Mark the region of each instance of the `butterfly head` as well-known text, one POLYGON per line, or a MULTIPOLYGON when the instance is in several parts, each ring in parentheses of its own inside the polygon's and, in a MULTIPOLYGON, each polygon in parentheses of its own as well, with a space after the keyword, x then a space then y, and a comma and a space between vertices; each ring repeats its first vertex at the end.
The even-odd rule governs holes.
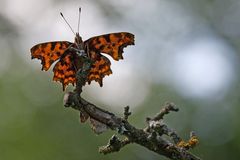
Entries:
POLYGON ((79 12, 78 27, 78 32, 76 32, 76 34, 75 33, 73 29, 66 19, 65 19, 64 15, 60 12, 60 14, 63 19, 69 27, 73 33, 74 34, 76 35, 75 37, 75 41, 74 42, 78 47, 79 49, 83 48, 78 46, 84 45, 83 44, 83 43, 82 39, 79 34, 80 20, 81 7, 80 9, 79 7, 79 12))
POLYGON ((81 37, 78 32, 76 33, 75 42, 74 42, 76 46, 75 50, 78 52, 76 52, 78 56, 85 56, 83 57, 87 56, 87 55, 84 49, 84 43, 81 37))
POLYGON ((75 44, 79 45, 83 43, 82 37, 80 36, 78 32, 77 31, 75 38, 75 44))

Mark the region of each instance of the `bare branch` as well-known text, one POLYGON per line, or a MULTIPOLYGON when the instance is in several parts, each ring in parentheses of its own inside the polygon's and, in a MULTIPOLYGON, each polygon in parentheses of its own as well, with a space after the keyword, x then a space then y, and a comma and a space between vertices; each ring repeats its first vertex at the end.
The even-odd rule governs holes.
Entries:
POLYGON ((147 118, 147 122, 148 126, 143 129, 138 129, 132 125, 127 121, 128 117, 131 113, 128 106, 124 108, 124 118, 119 117, 112 113, 108 111, 104 110, 89 102, 82 98, 80 95, 82 91, 82 86, 84 86, 89 69, 91 66, 91 62, 86 57, 86 62, 82 68, 82 69, 77 72, 77 84, 76 89, 72 92, 66 93, 64 97, 64 106, 73 108, 81 112, 80 117, 82 122, 85 122, 90 117, 90 122, 95 133, 99 134, 103 132, 108 128, 116 131, 121 135, 125 136, 125 139, 121 140, 114 135, 109 141, 107 145, 99 148, 100 153, 106 154, 118 151, 126 145, 131 143, 135 143, 140 145, 154 152, 167 157, 173 160, 200 160, 200 158, 190 153, 187 149, 194 147, 199 142, 195 134, 191 134, 190 139, 186 143, 181 139, 174 130, 170 129, 163 121, 163 117, 171 111, 178 111, 178 108, 172 103, 167 103, 162 107, 161 111, 152 118, 147 118), (168 135, 172 141, 164 139, 162 135, 168 135))

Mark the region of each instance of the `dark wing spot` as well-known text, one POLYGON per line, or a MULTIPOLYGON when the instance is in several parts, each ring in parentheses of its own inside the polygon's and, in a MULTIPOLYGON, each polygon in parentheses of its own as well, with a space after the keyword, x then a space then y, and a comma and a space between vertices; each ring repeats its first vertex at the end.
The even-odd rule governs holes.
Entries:
POLYGON ((63 44, 60 44, 60 45, 59 49, 62 50, 63 48, 63 44))
POLYGON ((52 42, 51 45, 51 50, 54 50, 57 43, 56 42, 52 42))
POLYGON ((60 52, 56 52, 57 56, 59 56, 60 58, 61 54, 60 52))
POLYGON ((55 60, 50 59, 49 63, 52 64, 54 61, 55 60))
POLYGON ((99 70, 102 70, 105 66, 105 64, 99 66, 99 70))
POLYGON ((121 39, 122 38, 122 34, 121 33, 117 33, 113 35, 116 36, 116 37, 121 39))
POLYGON ((75 78, 75 76, 73 75, 68 75, 70 76, 65 76, 65 79, 71 78, 75 78))
POLYGON ((96 71, 92 73, 95 75, 98 75, 99 73, 100 72, 96 71))
POLYGON ((68 72, 72 71, 72 68, 67 68, 66 72, 67 71, 68 72))
POLYGON ((63 72, 65 71, 61 70, 56 71, 62 75, 65 73, 63 72))
POLYGON ((104 48, 104 45, 102 45, 98 48, 101 50, 105 49, 104 48))
POLYGON ((110 42, 110 35, 108 34, 104 35, 103 36, 107 42, 110 42))
POLYGON ((99 38, 97 38, 97 44, 100 44, 101 42, 99 38))
POLYGON ((48 44, 49 43, 45 43, 41 44, 42 45, 38 47, 40 48, 45 48, 48 44))

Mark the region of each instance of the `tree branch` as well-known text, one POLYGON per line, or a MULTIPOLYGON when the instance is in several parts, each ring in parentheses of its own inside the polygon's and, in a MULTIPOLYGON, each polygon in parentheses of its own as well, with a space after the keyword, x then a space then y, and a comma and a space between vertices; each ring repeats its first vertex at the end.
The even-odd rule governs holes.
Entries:
POLYGON ((171 111, 177 112, 178 108, 172 103, 167 103, 162 107, 161 111, 152 118, 147 118, 147 127, 143 129, 139 129, 135 127, 128 122, 128 116, 130 116, 129 107, 125 107, 124 112, 124 118, 119 117, 112 113, 108 111, 104 110, 89 102, 82 98, 80 95, 82 91, 82 88, 85 84, 86 78, 88 73, 91 66, 91 62, 86 57, 86 62, 83 66, 77 73, 77 84, 76 88, 73 92, 69 92, 65 94, 64 99, 64 107, 71 107, 79 111, 80 111, 80 116, 81 122, 85 122, 89 118, 91 126, 95 133, 99 134, 109 129, 117 131, 119 135, 123 135, 127 138, 120 140, 116 135, 112 136, 107 145, 99 148, 100 153, 106 154, 118 151, 126 145, 131 143, 135 143, 140 145, 154 152, 167 157, 173 160, 199 160, 201 159, 191 153, 187 150, 193 147, 199 142, 195 134, 192 134, 190 138, 187 142, 183 141, 177 133, 168 127, 163 121, 163 117, 171 111), (162 135, 166 135, 170 137, 170 140, 164 139, 162 135))

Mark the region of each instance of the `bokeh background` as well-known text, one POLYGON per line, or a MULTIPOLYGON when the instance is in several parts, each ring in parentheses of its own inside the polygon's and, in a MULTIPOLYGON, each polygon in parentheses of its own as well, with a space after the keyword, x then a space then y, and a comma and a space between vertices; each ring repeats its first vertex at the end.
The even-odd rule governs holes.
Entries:
POLYGON ((98 153, 98 146, 105 145, 114 132, 110 131, 99 136, 95 135, 91 130, 89 124, 79 124, 79 112, 63 107, 62 103, 63 95, 61 84, 52 81, 53 72, 42 72, 39 60, 31 60, 29 49, 37 43, 58 40, 74 41, 74 36, 59 14, 61 10, 76 32, 78 16, 78 7, 82 7, 80 34, 85 40, 93 36, 112 32, 127 31, 135 34, 136 45, 125 48, 124 60, 119 62, 112 62, 113 75, 104 78, 104 85, 101 89, 95 82, 84 88, 84 97, 88 100, 113 112, 120 116, 122 115, 124 106, 130 105, 133 114, 129 120, 138 127, 145 127, 145 117, 153 115, 160 110, 160 106, 167 101, 175 102, 180 109, 180 113, 173 113, 166 117, 166 122, 179 133, 182 137, 187 139, 191 130, 195 130, 200 139, 200 145, 192 151, 205 160, 215 159, 222 160, 236 160, 240 158, 240 93, 240 69, 239 65, 240 59, 240 0, 232 0, 120 0, 116 1, 98 0, 1 0, 0 13, 0 160, 7 160, 96 160, 120 160, 124 159, 139 160, 167 159, 134 144, 126 146, 121 152, 108 155, 102 155, 98 153))

